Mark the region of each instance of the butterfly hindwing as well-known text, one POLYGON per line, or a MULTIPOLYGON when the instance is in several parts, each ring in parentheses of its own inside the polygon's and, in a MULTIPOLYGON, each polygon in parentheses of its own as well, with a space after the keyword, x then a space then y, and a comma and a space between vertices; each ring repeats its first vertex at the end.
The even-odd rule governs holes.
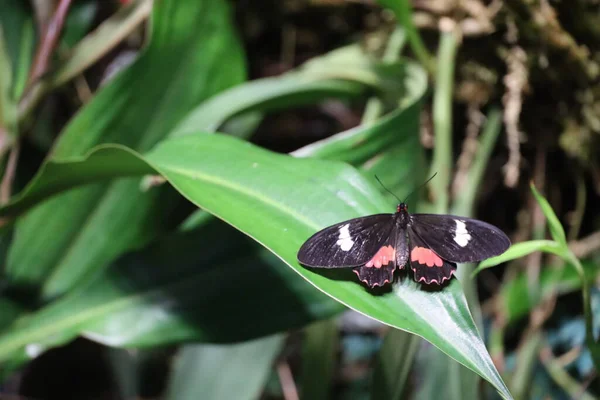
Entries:
POLYGON ((427 284, 434 283, 440 285, 446 280, 450 280, 456 269, 456 264, 443 259, 442 257, 431 249, 414 230, 408 229, 410 254, 409 257, 411 268, 414 273, 414 277, 417 282, 423 282, 427 284))
POLYGON ((353 272, 358 276, 359 280, 365 283, 370 287, 382 286, 393 281, 394 272, 396 268, 397 254, 397 230, 392 228, 391 233, 367 262, 362 266, 353 268, 353 272))
POLYGON ((437 255, 446 260, 454 263, 475 262, 501 254, 510 246, 510 240, 502 231, 494 226, 478 220, 450 215, 422 214, 412 214, 410 218, 409 229, 415 232, 428 248, 433 249, 437 255))
POLYGON ((394 222, 391 214, 377 214, 346 221, 333 225, 316 233, 303 244, 298 253, 298 261, 306 266, 318 268, 341 268, 362 266, 369 262, 378 251, 389 241, 394 229, 394 222))

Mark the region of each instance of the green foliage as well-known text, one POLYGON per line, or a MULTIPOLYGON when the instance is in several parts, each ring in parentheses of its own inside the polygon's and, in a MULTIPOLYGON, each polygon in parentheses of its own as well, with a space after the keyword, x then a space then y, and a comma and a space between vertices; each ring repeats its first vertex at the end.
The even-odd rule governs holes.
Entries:
MULTIPOLYGON (((460 37, 452 30, 441 31, 437 61, 432 57, 414 24, 410 1, 379 1, 393 12, 399 22, 380 61, 354 43, 314 58, 279 76, 246 81, 246 55, 232 21, 232 3, 224 0, 131 0, 90 32, 99 2, 81 1, 70 10, 56 51, 42 77, 30 81, 36 37, 33 11, 17 0, 0 0, 0 142, 0 156, 19 154, 18 146, 37 123, 56 136, 43 164, 27 174, 25 188, 1 204, 0 255, 3 261, 0 324, 0 355, 2 380, 45 351, 64 345, 81 336, 113 348, 113 369, 128 396, 136 395, 138 361, 131 348, 142 354, 179 344, 165 396, 169 399, 259 398, 285 344, 285 332, 303 328, 299 393, 305 398, 330 398, 333 389, 340 333, 333 317, 350 308, 389 327, 373 372, 371 394, 374 399, 400 399, 412 388, 417 397, 477 398, 482 377, 505 399, 513 398, 484 344, 482 319, 474 280, 464 280, 474 266, 459 266, 459 278, 436 290, 427 290, 405 275, 388 288, 375 292, 365 289, 348 270, 318 271, 300 266, 295 255, 304 240, 321 228, 349 218, 393 210, 394 198, 375 184, 374 174, 402 199, 434 172, 439 176, 430 186, 430 202, 420 202, 416 208, 473 216, 479 188, 501 130, 502 116, 498 108, 490 108, 461 192, 450 193, 454 164, 454 88, 460 37), (283 155, 249 143, 258 125, 267 114, 332 100, 351 106, 369 99, 361 124, 283 155), (150 14, 147 42, 132 64, 101 85, 72 115, 60 133, 47 121, 43 101, 66 88, 126 37, 143 34, 136 27, 150 14), (422 106, 431 86, 435 145, 429 161, 420 139, 422 106), (419 63, 400 57, 405 40, 419 63), (420 376, 419 387, 411 388, 411 370, 420 376)), ((557 255, 574 269, 544 269, 540 276, 540 298, 529 298, 524 273, 506 282, 497 292, 508 324, 528 314, 539 300, 576 290, 582 290, 588 345, 596 366, 600 366, 600 350, 593 337, 590 284, 598 275, 594 261, 580 262, 569 248, 564 230, 548 201, 530 186, 548 222, 552 239, 516 243, 504 254, 481 263, 475 272, 540 251, 557 255)), ((530 363, 518 361, 517 395, 525 397, 534 372, 530 363)), ((536 359, 543 337, 527 338, 519 358, 536 359)), ((11 181, 10 161, 2 161, 4 178, 11 181)), ((502 342, 502 332, 492 332, 491 337, 502 342)), ((556 377, 561 369, 548 369, 556 377)))
POLYGON ((503 254, 483 261, 473 273, 473 276, 484 269, 512 260, 519 258, 537 251, 540 251, 557 255, 565 262, 571 265, 576 271, 581 283, 584 313, 586 324, 586 343, 590 350, 596 367, 600 367, 600 345, 595 341, 593 330, 593 320, 591 300, 589 275, 585 271, 584 267, 568 246, 564 230, 558 218, 549 203, 538 191, 532 182, 530 187, 533 194, 548 222, 549 228, 553 241, 545 240, 539 240, 524 242, 513 245, 503 254))

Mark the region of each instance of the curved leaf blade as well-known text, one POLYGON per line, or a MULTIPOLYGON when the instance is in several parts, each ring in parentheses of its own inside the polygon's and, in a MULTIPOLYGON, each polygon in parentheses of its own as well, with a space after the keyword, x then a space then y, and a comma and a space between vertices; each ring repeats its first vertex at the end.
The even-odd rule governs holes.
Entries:
POLYGON ((562 255, 563 253, 562 247, 556 242, 549 240, 534 240, 530 241, 522 242, 511 245, 507 251, 500 255, 482 261, 476 269, 472 273, 471 277, 475 277, 480 272, 485 269, 516 259, 520 258, 535 252, 540 251, 557 255, 562 255))
MULTIPOLYGON (((232 225, 268 248, 312 285, 343 304, 386 324, 421 336, 453 358, 485 378, 506 398, 512 397, 494 366, 470 314, 459 282, 454 280, 440 291, 428 292, 406 277, 395 284, 390 292, 377 296, 369 292, 353 279, 346 279, 342 276, 328 277, 298 265, 295 254, 303 241, 318 229, 341 220, 392 209, 355 169, 344 164, 313 159, 298 159, 269 152, 232 138, 220 135, 195 135, 165 141, 142 158, 162 175, 183 195, 199 206, 232 225)), ((22 343, 13 336, 0 341, 0 355, 13 350, 15 343, 22 343)), ((84 314, 78 322, 81 328, 89 322, 84 314)), ((123 156, 129 157, 133 153, 121 152, 123 156)), ((33 330, 30 335, 40 335, 33 330)))
POLYGON ((557 216, 549 203, 545 197, 539 193, 532 181, 530 185, 531 190, 535 198, 542 210, 548 222, 549 229, 552 236, 555 241, 559 243, 565 248, 567 247, 567 242, 566 235, 562 226, 557 216))
POLYGON ((206 210, 236 227, 267 247, 316 287, 347 306, 389 325, 421 336, 492 383, 503 396, 510 397, 480 338, 465 301, 459 282, 455 280, 442 291, 427 293, 409 279, 401 280, 389 294, 377 297, 351 281, 335 281, 299 265, 296 260, 296 253, 302 242, 318 229, 347 218, 383 211, 387 208, 381 196, 366 184, 362 177, 349 167, 311 160, 301 160, 272 154, 245 143, 234 144, 231 138, 214 136, 210 140, 188 137, 181 140, 165 142, 147 155, 147 159, 185 196, 206 210), (220 162, 222 154, 227 154, 236 162, 226 163, 220 162), (335 181, 326 181, 326 176, 335 171, 335 181), (333 219, 330 210, 334 208, 339 211, 333 219), (246 205, 252 205, 252 213, 246 213, 246 205), (269 179, 264 179, 267 170, 269 179))

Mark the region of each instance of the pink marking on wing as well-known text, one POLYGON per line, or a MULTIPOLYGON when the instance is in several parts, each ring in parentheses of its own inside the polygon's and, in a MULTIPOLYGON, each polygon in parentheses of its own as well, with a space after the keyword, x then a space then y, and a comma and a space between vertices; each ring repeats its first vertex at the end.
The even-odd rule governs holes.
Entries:
POLYGON ((382 265, 386 265, 395 258, 395 249, 391 246, 382 246, 377 252, 365 265, 367 267, 371 267, 375 266, 377 268, 381 268, 382 265))
POLYGON ((426 265, 429 267, 433 267, 434 265, 438 267, 443 267, 443 260, 438 256, 431 250, 427 248, 421 247, 414 247, 411 253, 411 261, 416 261, 421 264, 426 265))

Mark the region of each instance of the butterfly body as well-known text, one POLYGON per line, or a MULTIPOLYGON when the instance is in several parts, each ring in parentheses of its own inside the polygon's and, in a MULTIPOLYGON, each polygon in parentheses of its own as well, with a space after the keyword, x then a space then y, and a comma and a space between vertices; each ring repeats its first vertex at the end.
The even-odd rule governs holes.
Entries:
POLYGON ((502 253, 511 245, 508 237, 499 229, 494 226, 478 220, 450 215, 422 214, 409 214, 405 203, 400 203, 395 214, 378 214, 345 221, 326 228, 314 234, 303 244, 298 253, 298 259, 301 264, 315 268, 352 268, 361 281, 371 287, 380 286, 392 282, 395 270, 410 266, 418 282, 441 284, 453 276, 458 262, 476 262, 502 253))

